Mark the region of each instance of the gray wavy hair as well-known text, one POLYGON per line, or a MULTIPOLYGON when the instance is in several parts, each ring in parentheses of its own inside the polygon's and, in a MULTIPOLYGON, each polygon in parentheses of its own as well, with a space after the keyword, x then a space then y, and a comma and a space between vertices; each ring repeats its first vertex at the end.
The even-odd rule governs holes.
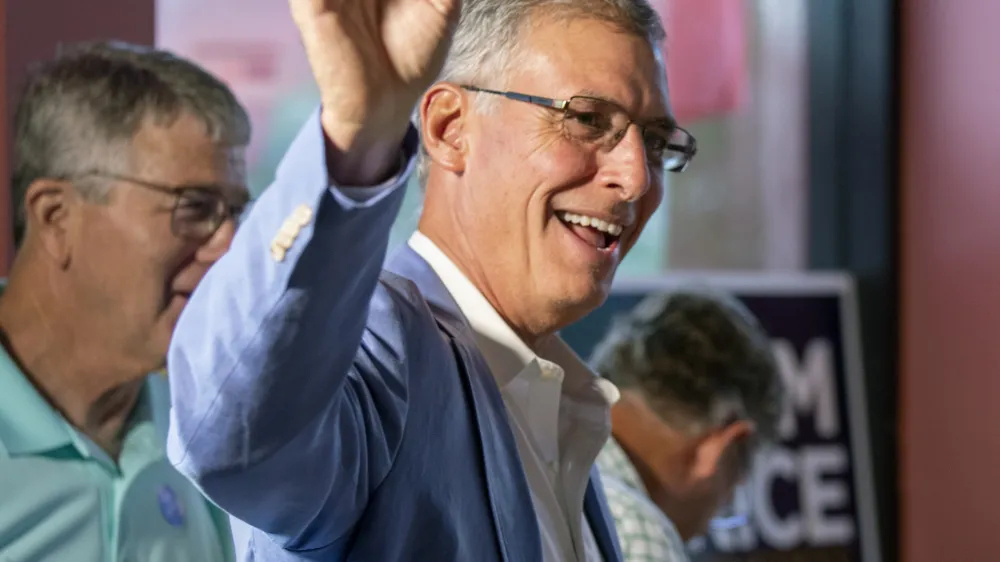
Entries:
MULTIPOLYGON (((25 192, 31 183, 42 177, 61 178, 96 168, 115 169, 115 165, 128 161, 129 144, 143 122, 149 117, 166 126, 185 111, 200 119, 215 142, 228 147, 245 147, 250 141, 251 125, 247 112, 224 83, 194 63, 165 51, 121 42, 109 41, 74 45, 61 51, 56 58, 33 69, 23 87, 14 117, 14 161, 12 187, 16 242, 20 243, 25 228, 24 203, 25 192)), ((107 190, 99 185, 89 186, 81 182, 80 189, 90 200, 101 201, 107 190)))
POLYGON ((622 388, 638 389, 663 419, 676 427, 698 429, 746 418, 755 424, 757 438, 766 441, 775 440, 785 394, 784 388, 769 336, 745 306, 730 295, 700 290, 685 290, 647 298, 627 315, 617 318, 605 339, 595 349, 590 362, 596 371, 622 388))
MULTIPOLYGON (((461 17, 440 80, 464 84, 474 84, 504 90, 507 71, 516 64, 519 53, 519 39, 523 31, 540 16, 561 20, 584 19, 597 19, 618 27, 625 31, 647 39, 653 45, 658 47, 666 35, 659 15, 647 0, 464 0, 461 17)), ((426 180, 429 157, 421 147, 418 166, 418 177, 421 184, 426 180)), ((476 110, 489 111, 496 100, 489 96, 478 96, 476 110)))

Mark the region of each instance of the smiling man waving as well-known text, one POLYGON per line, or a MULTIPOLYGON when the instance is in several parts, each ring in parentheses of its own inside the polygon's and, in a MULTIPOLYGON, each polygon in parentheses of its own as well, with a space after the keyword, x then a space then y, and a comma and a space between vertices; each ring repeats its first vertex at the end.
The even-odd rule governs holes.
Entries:
POLYGON ((290 0, 324 103, 292 146, 271 186, 247 218, 228 253, 201 283, 180 321, 170 357, 173 394, 172 459, 233 517, 239 549, 256 560, 618 561, 620 553, 593 462, 610 432, 609 408, 618 391, 590 371, 554 333, 603 303, 617 267, 662 199, 662 173, 682 170, 696 151, 693 138, 671 119, 659 46, 663 33, 658 17, 645 0, 464 0, 457 28, 458 0, 290 0), (418 145, 407 118, 418 98, 426 201, 418 232, 381 273, 388 237, 418 145))

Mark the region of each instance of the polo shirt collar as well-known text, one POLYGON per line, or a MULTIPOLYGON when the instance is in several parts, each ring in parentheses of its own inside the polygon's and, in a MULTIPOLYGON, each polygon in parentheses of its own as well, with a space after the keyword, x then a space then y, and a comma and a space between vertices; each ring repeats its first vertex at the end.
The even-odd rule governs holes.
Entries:
POLYGON ((0 420, 0 442, 10 456, 37 454, 75 444, 72 427, 52 408, 24 375, 5 349, 0 348, 0 420))
MULTIPOLYGON (((0 449, 5 449, 9 456, 20 456, 41 454, 72 445, 84 457, 94 457, 111 462, 101 450, 77 430, 57 411, 48 403, 23 373, 4 348, 0 345, 0 449)), ((154 426, 156 438, 165 443, 169 412, 169 403, 166 377, 155 374, 148 376, 127 425, 130 429, 151 421, 154 426)))

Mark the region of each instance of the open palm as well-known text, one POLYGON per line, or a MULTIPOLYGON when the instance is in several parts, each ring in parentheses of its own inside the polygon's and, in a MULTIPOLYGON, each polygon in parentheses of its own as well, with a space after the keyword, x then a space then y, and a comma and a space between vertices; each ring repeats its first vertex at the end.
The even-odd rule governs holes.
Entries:
POLYGON ((406 122, 418 98, 440 72, 460 10, 460 0, 289 0, 292 15, 299 29, 321 96, 325 120, 332 119, 345 126, 369 129, 393 128, 406 122))

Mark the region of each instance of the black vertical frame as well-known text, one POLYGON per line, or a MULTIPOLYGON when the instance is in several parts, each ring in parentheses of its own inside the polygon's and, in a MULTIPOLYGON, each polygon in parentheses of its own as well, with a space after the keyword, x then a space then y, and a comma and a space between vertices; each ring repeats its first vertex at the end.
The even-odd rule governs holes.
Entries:
POLYGON ((809 70, 809 260, 811 269, 834 269, 850 271, 857 279, 874 476, 883 562, 898 561, 897 385, 898 379, 897 262, 897 67, 898 20, 896 0, 811 0, 808 4, 809 70))

